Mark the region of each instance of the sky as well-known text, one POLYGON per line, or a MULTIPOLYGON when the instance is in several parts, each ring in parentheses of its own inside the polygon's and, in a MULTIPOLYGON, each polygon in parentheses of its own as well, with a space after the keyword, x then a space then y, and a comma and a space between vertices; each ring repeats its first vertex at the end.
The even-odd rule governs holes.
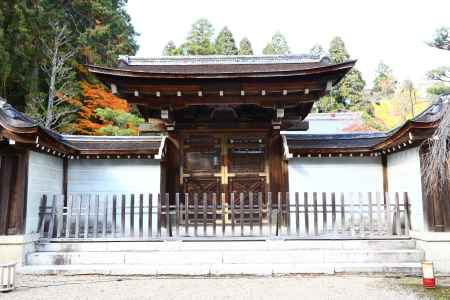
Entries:
POLYGON ((431 48, 424 43, 432 38, 437 27, 450 26, 449 14, 450 8, 450 0, 274 0, 228 0, 224 1, 202 0, 128 0, 127 10, 135 28, 140 35, 137 39, 140 47, 137 56, 160 56, 165 45, 171 39, 178 45, 184 41, 194 21, 202 17, 207 18, 214 26, 217 34, 225 25, 232 31, 237 42, 244 36, 249 37, 256 55, 261 53, 263 48, 274 32, 279 31, 286 37, 292 53, 308 53, 310 48, 317 42, 327 49, 332 38, 336 36, 342 37, 352 58, 358 59, 357 68, 362 71, 365 81, 371 87, 377 64, 381 61, 391 66, 398 81, 410 79, 418 83, 424 82, 426 72, 442 65, 450 65, 450 56, 448 52, 431 48))

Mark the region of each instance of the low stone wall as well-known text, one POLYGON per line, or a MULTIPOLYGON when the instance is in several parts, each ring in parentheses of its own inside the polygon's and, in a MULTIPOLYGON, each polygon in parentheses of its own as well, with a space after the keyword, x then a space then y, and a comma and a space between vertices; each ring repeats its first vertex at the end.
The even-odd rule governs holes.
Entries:
POLYGON ((4 236, 0 236, 0 264, 17 262, 18 266, 24 264, 26 255, 30 253, 35 251, 35 242, 37 242, 39 238, 39 234, 30 234, 28 235, 18 235, 4 236))
POLYGON ((410 236, 416 240, 416 245, 418 249, 424 250, 425 254, 425 259, 433 262, 436 275, 450 275, 450 232, 424 232, 410 231, 410 236))

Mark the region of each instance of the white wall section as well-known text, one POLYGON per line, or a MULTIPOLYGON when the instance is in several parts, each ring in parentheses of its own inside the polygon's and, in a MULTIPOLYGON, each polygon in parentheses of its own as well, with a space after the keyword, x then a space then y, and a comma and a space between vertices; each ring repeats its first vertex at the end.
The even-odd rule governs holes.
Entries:
POLYGON ((413 230, 420 231, 424 231, 424 220, 422 196, 422 192, 421 171, 420 162, 419 147, 415 147, 407 150, 389 155, 387 160, 388 172, 388 183, 390 191, 401 192, 408 192, 411 208, 411 225, 413 230))
POLYGON ((316 158, 296 158, 289 160, 288 164, 289 176, 289 192, 372 192, 383 191, 383 173, 382 169, 381 158, 377 157, 338 157, 330 158, 326 157, 316 158))
POLYGON ((39 208, 42 195, 47 194, 53 195, 54 194, 61 195, 63 192, 63 159, 53 156, 36 152, 30 151, 28 171, 27 211, 26 214, 26 233, 36 233, 39 219, 39 208))
POLYGON ((106 160, 91 160, 86 159, 82 160, 73 160, 69 161, 68 180, 69 183, 68 188, 68 193, 109 193, 113 192, 134 193, 154 193, 156 194, 160 192, 160 161, 147 159, 128 159, 106 160))

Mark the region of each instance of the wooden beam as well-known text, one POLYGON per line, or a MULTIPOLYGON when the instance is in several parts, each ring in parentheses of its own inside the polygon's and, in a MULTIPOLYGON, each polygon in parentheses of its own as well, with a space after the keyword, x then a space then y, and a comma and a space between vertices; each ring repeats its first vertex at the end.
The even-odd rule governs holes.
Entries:
POLYGON ((304 103, 312 103, 319 99, 320 95, 316 94, 302 95, 295 95, 291 94, 284 96, 281 95, 273 96, 248 95, 244 96, 228 96, 230 95, 218 96, 204 95, 201 97, 194 95, 184 95, 183 97, 167 96, 156 97, 151 95, 140 93, 142 94, 138 97, 133 96, 135 95, 123 94, 121 95, 130 103, 141 105, 145 105, 146 107, 159 108, 165 106, 170 105, 176 108, 184 107, 192 105, 238 105, 253 104, 268 108, 272 108, 274 104, 294 105, 304 103))

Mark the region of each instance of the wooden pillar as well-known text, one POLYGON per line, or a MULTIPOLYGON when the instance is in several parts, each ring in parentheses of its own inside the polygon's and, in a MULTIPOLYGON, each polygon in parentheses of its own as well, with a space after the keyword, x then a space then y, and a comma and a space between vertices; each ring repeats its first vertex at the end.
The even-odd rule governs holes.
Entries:
POLYGON ((269 162, 270 170, 269 168, 270 184, 270 191, 275 193, 280 192, 287 192, 287 187, 286 183, 288 179, 287 176, 287 168, 283 168, 283 159, 282 138, 279 131, 272 131, 270 136, 268 149, 269 153, 269 162))
POLYGON ((68 176, 69 160, 66 158, 64 158, 63 161, 63 191, 64 201, 64 205, 67 205, 68 193, 68 176))
POLYGON ((14 149, 8 147, 7 151, 1 151, 0 154, 1 158, 0 169, 0 235, 8 235, 23 234, 25 228, 26 206, 26 199, 28 175, 28 152, 14 149))
POLYGON ((381 157, 383 177, 383 197, 385 205, 386 203, 386 193, 389 192, 388 172, 387 157, 386 153, 385 155, 384 153, 381 157))
POLYGON ((180 141, 178 140, 180 137, 177 133, 171 132, 167 140, 167 150, 166 155, 162 164, 164 170, 163 174, 161 192, 166 192, 172 194, 179 192, 182 192, 182 184, 180 181, 180 165, 182 161, 180 153, 180 141))

